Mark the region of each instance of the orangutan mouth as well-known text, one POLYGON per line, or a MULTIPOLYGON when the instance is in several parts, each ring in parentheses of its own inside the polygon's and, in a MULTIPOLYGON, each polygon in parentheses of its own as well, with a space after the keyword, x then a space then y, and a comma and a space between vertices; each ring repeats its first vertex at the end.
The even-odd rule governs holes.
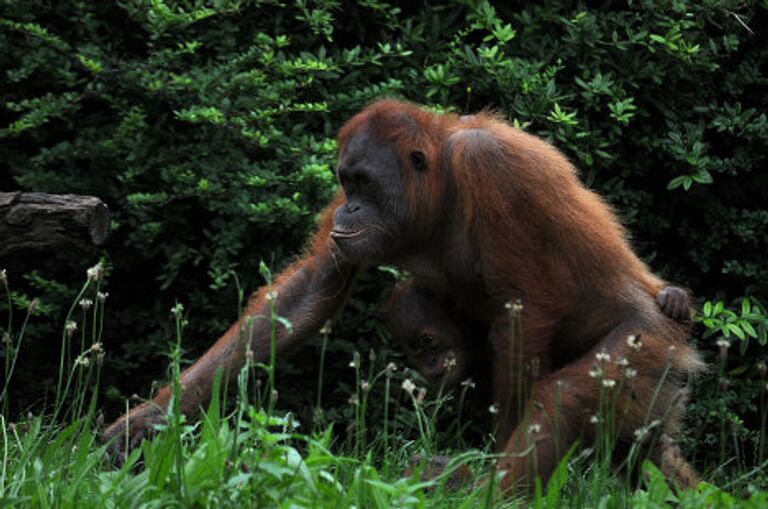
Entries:
POLYGON ((331 237, 336 238, 353 238, 361 235, 365 230, 364 228, 356 231, 348 231, 335 229, 330 232, 331 237))

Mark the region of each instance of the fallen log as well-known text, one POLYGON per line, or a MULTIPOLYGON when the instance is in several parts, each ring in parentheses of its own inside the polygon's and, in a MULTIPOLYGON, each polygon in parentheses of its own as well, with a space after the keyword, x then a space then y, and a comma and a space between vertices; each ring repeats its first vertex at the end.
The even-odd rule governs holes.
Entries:
POLYGON ((65 248, 80 248, 92 245, 101 245, 107 237, 109 226, 109 208, 97 197, 70 194, 54 194, 31 192, 0 192, 0 258, 26 252, 65 248))

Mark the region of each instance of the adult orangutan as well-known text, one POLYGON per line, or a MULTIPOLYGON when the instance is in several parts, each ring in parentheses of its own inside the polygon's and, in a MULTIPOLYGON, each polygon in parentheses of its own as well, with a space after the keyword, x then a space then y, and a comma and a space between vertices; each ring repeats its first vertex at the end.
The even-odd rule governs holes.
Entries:
MULTIPOLYGON (((632 424, 649 423, 668 434, 674 434, 685 398, 684 380, 702 365, 696 352, 686 343, 687 331, 662 313, 653 299, 665 285, 635 256, 608 205, 579 182, 576 172, 563 155, 542 140, 484 113, 462 120, 453 114, 437 115, 407 103, 381 99, 348 120, 339 133, 338 178, 343 189, 325 211, 307 253, 277 278, 270 292, 264 288, 251 297, 243 317, 182 375, 181 409, 191 415, 209 398, 215 370, 222 366, 231 378, 244 363, 245 346, 240 333, 250 316, 255 318, 249 338, 256 361, 267 361, 270 345, 270 324, 264 318, 272 306, 294 326, 277 331, 276 344, 279 356, 298 346, 341 308, 357 271, 372 263, 390 263, 411 271, 416 282, 471 320, 487 328, 492 354, 493 399, 499 404, 497 442, 507 455, 498 465, 506 473, 502 486, 530 485, 536 473, 546 480, 570 443, 593 435, 590 419, 597 414, 602 385, 618 379, 625 367, 614 360, 627 359, 631 367, 644 375, 618 393, 617 406, 632 424), (543 375, 526 387, 514 366, 535 364, 543 375), (518 346, 509 338, 522 324, 525 337, 518 346), (506 304, 519 299, 525 306, 512 314, 506 304), (513 408, 525 408, 525 418, 518 423, 513 408)), ((105 430, 107 440, 127 434, 133 446, 152 423, 159 420, 170 396, 166 387, 150 403, 139 406, 105 430)), ((631 439, 634 429, 626 429, 624 438, 631 439)), ((663 463, 654 450, 650 457, 663 463)))
MULTIPOLYGON (((394 342, 400 345, 405 355, 407 364, 421 374, 432 387, 444 392, 453 392, 462 383, 471 378, 472 397, 462 398, 472 414, 483 422, 489 420, 491 373, 487 368, 491 363, 491 349, 486 339, 488 329, 461 316, 461 310, 451 309, 450 303, 442 302, 428 289, 418 287, 414 280, 408 280, 397 287, 384 306, 384 318, 394 342)), ((698 482, 698 475, 682 456, 678 447, 668 435, 657 436, 656 453, 669 477, 685 487, 698 482)), ((690 299, 686 290, 669 285, 660 291, 656 299, 663 312, 672 318, 690 324, 690 299)), ((410 459, 408 468, 403 475, 408 478, 417 469, 423 468, 422 478, 432 477, 440 473, 450 462, 450 458, 438 455, 427 458, 418 455, 410 459)), ((470 479, 463 469, 450 474, 448 485, 454 488, 470 479)), ((626 381, 627 373, 633 373, 632 378, 645 378, 644 373, 634 373, 635 369, 627 365, 623 377, 626 381)), ((632 445, 619 440, 612 446, 625 452, 632 445)), ((629 422, 637 430, 646 427, 643 423, 629 422)), ((616 464, 620 465, 626 456, 619 453, 616 464)), ((551 369, 558 369, 559 365, 552 363, 551 369)), ((522 372, 530 367, 520 366, 522 372)), ((516 423, 521 420, 520 416, 515 416, 516 423)), ((655 383, 653 379, 645 383, 655 383)), ((645 441, 651 437, 650 431, 645 441)))

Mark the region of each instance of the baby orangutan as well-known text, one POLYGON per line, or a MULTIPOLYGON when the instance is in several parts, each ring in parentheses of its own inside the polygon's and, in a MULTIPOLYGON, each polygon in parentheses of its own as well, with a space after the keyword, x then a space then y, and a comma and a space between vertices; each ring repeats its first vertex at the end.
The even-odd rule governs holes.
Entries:
MULTIPOLYGON (((474 324, 454 313, 450 313, 428 290, 416 287, 411 280, 394 291, 384 308, 385 321, 394 341, 402 347, 408 366, 418 371, 433 387, 449 391, 455 389, 464 379, 471 378, 482 387, 490 388, 490 369, 492 352, 486 340, 488 330, 480 324, 474 324)), ((680 287, 665 286, 656 297, 658 305, 667 316, 679 321, 689 320, 691 305, 688 293, 680 287)))
POLYGON ((490 349, 483 339, 487 334, 487 330, 482 334, 477 334, 483 330, 478 324, 474 328, 457 317, 451 317, 438 300, 426 290, 418 288, 411 284, 406 284, 394 291, 384 310, 385 319, 392 337, 401 347, 409 366, 417 371, 435 388, 442 386, 447 392, 457 387, 461 381, 470 376, 479 369, 490 366, 490 349))

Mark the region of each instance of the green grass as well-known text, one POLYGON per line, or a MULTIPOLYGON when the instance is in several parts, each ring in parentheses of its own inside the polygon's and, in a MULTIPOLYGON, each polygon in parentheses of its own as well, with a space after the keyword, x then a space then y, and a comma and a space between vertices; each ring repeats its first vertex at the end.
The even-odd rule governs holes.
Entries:
MULTIPOLYGON (((400 479, 398 473, 406 459, 395 451, 359 457, 334 453, 330 431, 312 436, 295 432, 289 417, 270 416, 252 406, 238 404, 236 414, 220 417, 217 398, 198 425, 191 425, 173 417, 153 440, 144 442, 140 450, 135 450, 120 469, 113 468, 105 458, 105 447, 100 445, 92 423, 82 418, 66 426, 50 426, 43 417, 35 416, 10 428, 3 422, 0 507, 191 507, 200 506, 231 507, 516 507, 519 500, 499 501, 491 483, 452 493, 443 488, 443 478, 424 483, 415 478, 400 479)), ((537 508, 584 507, 768 507, 768 492, 757 492, 742 500, 713 485, 702 484, 698 490, 675 492, 657 469, 646 463, 644 486, 633 489, 623 480, 584 459, 561 464, 545 493, 536 495, 529 505, 537 508)), ((465 454, 459 459, 467 461, 481 474, 494 459, 479 452, 465 454)))
MULTIPOLYGON (((766 476, 759 468, 744 471, 717 486, 703 482, 696 490, 680 491, 670 486, 656 467, 646 462, 637 483, 615 475, 605 461, 603 452, 576 452, 560 464, 545 490, 540 486, 527 501, 519 497, 500 498, 495 471, 496 456, 481 450, 447 450, 436 424, 444 399, 439 392, 434 400, 424 400, 417 390, 395 384, 391 364, 378 372, 363 369, 359 354, 351 362, 357 374, 357 390, 350 401, 355 407, 355 420, 344 435, 333 430, 346 423, 327 423, 320 409, 315 423, 297 423, 290 413, 275 409, 273 362, 268 367, 247 362, 232 387, 223 387, 217 378, 215 396, 199 421, 191 422, 181 415, 175 395, 168 406, 168 418, 153 438, 132 452, 119 469, 111 462, 99 440, 98 385, 102 356, 100 345, 105 302, 98 294, 101 275, 91 274, 71 308, 62 335, 63 345, 57 399, 51 407, 14 424, 7 421, 8 391, 2 391, 0 425, 0 507, 338 507, 531 507, 542 508, 581 507, 768 507, 768 492, 757 488, 766 486, 766 476), (417 475, 401 478, 409 457, 415 453, 452 455, 455 459, 443 475, 426 482, 417 475), (365 418, 370 405, 386 404, 406 390, 409 404, 396 406, 396 415, 384 414, 386 422, 370 430, 365 418), (465 463, 478 481, 454 492, 446 488, 450 472, 465 463), (370 401, 371 387, 383 383, 385 402, 370 401), (256 381, 258 374, 269 381, 263 389, 256 381), (396 426, 395 421, 412 423, 410 427, 396 426), (93 294, 94 299, 83 301, 83 296, 93 294), (78 328, 71 325, 77 314, 78 328), (218 396, 230 392, 234 397, 218 396)), ((4 370, 6 388, 11 382, 24 326, 34 310, 30 309, 17 333, 9 317, 4 370)), ((174 307, 177 336, 170 354, 170 376, 174 392, 178 394, 182 335, 185 323, 183 306, 174 307)))

